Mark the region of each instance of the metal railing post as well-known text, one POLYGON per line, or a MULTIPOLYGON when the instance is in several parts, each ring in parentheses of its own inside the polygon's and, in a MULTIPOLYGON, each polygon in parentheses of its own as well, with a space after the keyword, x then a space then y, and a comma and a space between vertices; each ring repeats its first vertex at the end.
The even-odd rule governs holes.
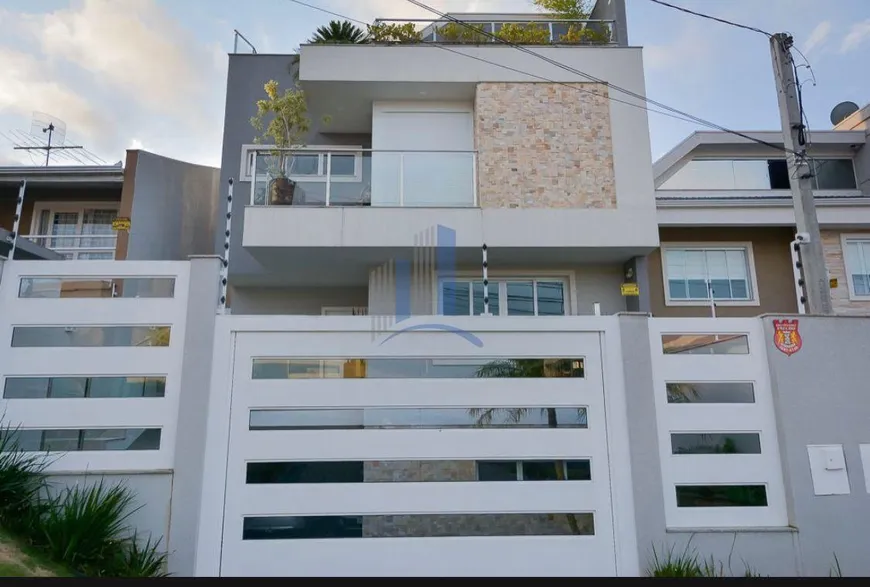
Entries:
POLYGON ((331 183, 331 158, 332 152, 328 151, 326 154, 326 188, 325 203, 326 207, 330 207, 331 183))
POLYGON ((477 152, 471 154, 472 156, 472 177, 473 199, 473 207, 479 207, 478 194, 478 168, 477 170, 478 161, 477 152))
POLYGON ((13 226, 11 247, 8 259, 11 261, 14 260, 15 250, 16 252, 17 242, 20 230, 20 223, 22 214, 24 198, 27 183, 26 179, 21 181, 17 200, 13 226))
POLYGON ((400 160, 399 171, 399 206, 404 208, 404 153, 400 153, 399 156, 400 160))

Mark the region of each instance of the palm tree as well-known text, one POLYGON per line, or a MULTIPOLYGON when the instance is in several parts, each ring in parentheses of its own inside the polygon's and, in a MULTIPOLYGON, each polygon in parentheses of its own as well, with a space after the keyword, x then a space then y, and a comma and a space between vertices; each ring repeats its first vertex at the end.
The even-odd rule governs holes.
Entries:
MULTIPOLYGON (((475 374, 480 378, 505 378, 579 377, 583 377, 583 366, 573 359, 500 359, 482 365, 475 374)), ((491 425, 495 414, 502 414, 507 422, 520 423, 528 413, 528 408, 469 408, 468 414, 475 418, 477 425, 483 427, 491 425)), ((542 413, 546 413, 549 428, 558 428, 557 412, 555 408, 542 408, 542 413)), ((583 534, 585 529, 581 529, 575 514, 567 513, 566 518, 573 534, 583 534)), ((566 464, 564 460, 554 461, 556 480, 566 480, 566 464)), ((579 409, 577 419, 585 424, 586 420, 585 409, 579 409)))
POLYGON ((309 42, 313 44, 363 44, 368 42, 368 37, 359 27, 348 21, 338 21, 332 20, 328 25, 319 27, 309 42))

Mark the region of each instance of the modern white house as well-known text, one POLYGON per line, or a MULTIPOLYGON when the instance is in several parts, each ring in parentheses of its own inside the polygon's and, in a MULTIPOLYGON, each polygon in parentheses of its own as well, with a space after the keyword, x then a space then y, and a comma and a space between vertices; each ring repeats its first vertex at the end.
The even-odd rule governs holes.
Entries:
POLYGON ((573 68, 571 73, 504 44, 444 42, 441 22, 431 23, 417 42, 302 46, 299 55, 230 55, 221 177, 227 199, 216 216, 215 255, 182 261, 10 260, 0 266, 0 406, 28 449, 56 456, 47 470, 58 483, 81 483, 102 476, 131 485, 144 506, 132 520, 139 529, 164 537, 172 573, 183 576, 639 576, 648 572, 653 551, 691 547, 726 564, 730 574, 827 575, 835 552, 846 574, 870 573, 862 536, 870 521, 870 410, 861 384, 870 374, 860 354, 870 340, 865 318, 652 316, 635 289, 646 289, 649 256, 658 248, 660 218, 644 108, 616 88, 644 94, 642 50, 628 44, 623 0, 599 0, 590 20, 573 24, 594 32, 595 43, 564 43, 559 22, 537 15, 459 14, 490 32, 510 23, 534 22, 550 39, 533 50, 573 68), (249 121, 269 79, 289 88, 299 77, 314 127, 304 146, 281 152, 254 143, 249 121))

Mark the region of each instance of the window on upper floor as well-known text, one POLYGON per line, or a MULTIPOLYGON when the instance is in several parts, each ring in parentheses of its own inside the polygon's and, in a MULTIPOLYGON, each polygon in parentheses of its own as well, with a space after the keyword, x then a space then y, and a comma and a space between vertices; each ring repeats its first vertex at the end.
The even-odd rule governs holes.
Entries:
MULTIPOLYGON (((689 162, 659 187, 664 190, 790 190, 790 176, 786 161, 782 159, 754 159, 736 160, 714 159, 697 159, 689 162)), ((853 163, 850 159, 834 158, 829 159, 818 158, 811 161, 814 172, 814 188, 821 191, 832 190, 855 190, 857 186, 853 163)))
POLYGON ((711 298, 720 303, 755 304, 757 301, 754 283, 751 248, 750 244, 713 245, 666 245, 662 247, 663 269, 666 304, 671 305, 708 303, 711 298))
MULTIPOLYGON (((513 279, 492 281, 488 283, 489 297, 489 312, 495 316, 566 316, 566 283, 559 279, 513 279)), ((457 316, 482 315, 484 311, 484 289, 482 281, 463 280, 441 282, 441 297, 443 304, 442 315, 457 316)))
POLYGON ((845 235, 842 238, 842 245, 844 253, 845 268, 848 280, 850 297, 854 299, 863 299, 870 300, 870 234, 862 237, 853 237, 845 235))

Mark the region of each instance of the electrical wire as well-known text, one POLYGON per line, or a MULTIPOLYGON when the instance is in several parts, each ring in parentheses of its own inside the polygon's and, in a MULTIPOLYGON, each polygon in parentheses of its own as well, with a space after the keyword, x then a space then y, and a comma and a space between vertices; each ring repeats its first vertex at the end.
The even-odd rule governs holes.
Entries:
POLYGON ((759 33, 765 35, 769 38, 773 36, 772 34, 758 28, 737 23, 728 20, 698 12, 668 3, 661 0, 650 0, 651 2, 689 14, 739 28, 759 33))
MULTIPOLYGON (((441 45, 432 44, 426 46, 440 49, 468 58, 538 79, 563 86, 576 91, 590 94, 601 95, 596 92, 572 85, 568 83, 555 81, 545 77, 516 68, 478 57, 457 51, 441 45)), ((666 112, 648 108, 642 105, 618 99, 611 96, 607 96, 610 100, 682 121, 692 123, 696 121, 666 112)), ((290 0, 291 2, 329 14, 368 27, 368 23, 355 18, 340 14, 297 0, 290 0)))
POLYGON ((787 149, 740 132, 722 126, 682 111, 593 76, 531 50, 526 47, 506 40, 486 31, 462 21, 445 13, 439 11, 417 0, 406 0, 411 4, 429 11, 448 21, 461 25, 498 42, 509 46, 547 62, 555 66, 596 83, 604 84, 617 91, 687 118, 698 124, 752 141, 778 151, 789 153, 787 149))

